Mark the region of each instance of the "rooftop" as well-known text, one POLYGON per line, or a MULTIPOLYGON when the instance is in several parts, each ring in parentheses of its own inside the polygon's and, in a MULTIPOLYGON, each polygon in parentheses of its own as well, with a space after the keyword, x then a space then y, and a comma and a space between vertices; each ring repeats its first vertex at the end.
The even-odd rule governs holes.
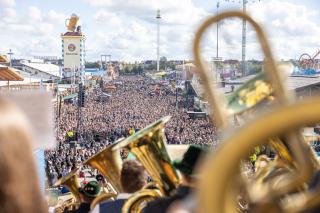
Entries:
POLYGON ((0 63, 9 63, 9 61, 6 55, 0 55, 0 63))
POLYGON ((3 65, 0 64, 0 81, 22 81, 24 79, 17 71, 17 70, 11 67, 10 67, 3 65))
MULTIPOLYGON (((289 90, 296 90, 301 89, 306 87, 315 85, 320 84, 320 77, 318 76, 288 76, 287 81, 287 86, 289 90)), ((240 78, 239 78, 229 82, 229 83, 242 84, 256 76, 254 75, 250 75, 240 78)))
POLYGON ((64 36, 82 36, 82 33, 80 32, 67 32, 62 35, 64 36))
POLYGON ((43 72, 53 75, 58 77, 59 75, 60 67, 56 65, 52 64, 42 63, 33 63, 25 62, 21 62, 21 64, 32 68, 40 71, 43 72))
MULTIPOLYGON (((287 81, 287 88, 290 90, 297 90, 312 86, 319 85, 320 85, 320 77, 318 76, 288 76, 287 81)), ((255 75, 250 75, 248 76, 247 76, 226 82, 225 87, 222 87, 218 86, 218 91, 219 89, 221 93, 227 94, 232 92, 231 84, 232 85, 234 85, 234 91, 240 87, 243 84, 251 79, 255 77, 255 75)), ((204 97, 204 93, 202 85, 193 80, 192 85, 198 97, 204 97)))

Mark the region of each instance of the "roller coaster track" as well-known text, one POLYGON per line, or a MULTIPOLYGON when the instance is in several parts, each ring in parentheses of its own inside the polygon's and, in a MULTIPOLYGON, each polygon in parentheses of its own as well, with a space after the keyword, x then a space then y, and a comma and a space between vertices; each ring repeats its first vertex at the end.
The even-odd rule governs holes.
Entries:
POLYGON ((318 60, 316 60, 317 56, 319 56, 320 54, 320 50, 318 50, 314 55, 312 58, 309 54, 305 53, 304 53, 300 56, 299 61, 300 66, 304 69, 315 69, 315 68, 319 69, 319 66, 320 64, 318 60))

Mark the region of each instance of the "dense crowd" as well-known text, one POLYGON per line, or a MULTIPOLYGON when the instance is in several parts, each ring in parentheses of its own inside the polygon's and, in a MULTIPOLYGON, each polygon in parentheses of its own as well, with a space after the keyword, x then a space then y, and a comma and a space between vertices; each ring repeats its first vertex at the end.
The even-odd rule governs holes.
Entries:
POLYGON ((169 85, 161 87, 160 93, 154 93, 155 87, 153 80, 143 77, 131 76, 117 78, 118 85, 116 89, 110 92, 111 96, 104 101, 99 101, 103 91, 98 85, 96 88, 87 89, 86 93, 85 106, 81 108, 79 125, 77 129, 77 122, 78 108, 76 103, 62 105, 59 116, 57 114, 57 135, 58 145, 56 149, 46 153, 47 170, 49 178, 52 182, 58 178, 68 173, 80 163, 111 143, 122 137, 126 137, 135 132, 145 127, 149 124, 167 115, 171 115, 172 117, 165 127, 165 132, 168 144, 207 144, 214 145, 216 141, 216 134, 215 129, 211 122, 208 118, 194 119, 189 118, 184 102, 185 98, 181 95, 178 96, 179 108, 176 107, 176 98, 175 93, 171 91, 169 85), (79 129, 78 140, 82 144, 80 149, 70 149, 69 143, 66 143, 68 131, 77 132, 79 129))

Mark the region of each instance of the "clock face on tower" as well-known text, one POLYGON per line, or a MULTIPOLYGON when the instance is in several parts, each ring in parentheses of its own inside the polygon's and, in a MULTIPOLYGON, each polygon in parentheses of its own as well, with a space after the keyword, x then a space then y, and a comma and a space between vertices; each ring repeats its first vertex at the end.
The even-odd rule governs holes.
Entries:
POLYGON ((76 47, 74 44, 69 44, 68 46, 68 50, 71 52, 75 51, 76 47))

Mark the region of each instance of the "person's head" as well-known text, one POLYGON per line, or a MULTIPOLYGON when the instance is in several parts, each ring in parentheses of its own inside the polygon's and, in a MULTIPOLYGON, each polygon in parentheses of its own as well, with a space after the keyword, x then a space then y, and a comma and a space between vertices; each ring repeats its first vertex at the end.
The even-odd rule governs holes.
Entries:
POLYGON ((203 146, 193 145, 192 144, 184 154, 182 159, 181 160, 177 160, 173 162, 173 166, 180 171, 184 179, 184 183, 187 184, 191 184, 197 174, 195 174, 195 169, 197 165, 197 164, 207 151, 207 148, 203 146))
POLYGON ((124 191, 125 192, 129 193, 133 193, 141 189, 147 182, 147 174, 144 168, 138 161, 134 160, 125 160, 122 166, 121 175, 121 184, 124 191))
POLYGON ((82 188, 79 188, 79 191, 84 201, 85 202, 89 202, 89 203, 94 199, 100 194, 100 188, 101 190, 99 183, 96 181, 89 181, 89 182, 85 184, 82 188))
POLYGON ((128 157, 129 153, 129 152, 128 148, 123 148, 122 151, 122 158, 125 159, 128 157))
POLYGON ((5 213, 18 212, 16 213, 25 212, 45 212, 45 206, 44 199, 41 195, 37 174, 32 153, 31 143, 32 139, 29 128, 29 124, 22 113, 12 104, 4 99, 0 98, 0 169, 1 173, 0 178, 0 212, 5 213))
POLYGON ((97 173, 96 178, 97 182, 102 186, 105 184, 105 180, 103 176, 104 175, 98 174, 97 173))

